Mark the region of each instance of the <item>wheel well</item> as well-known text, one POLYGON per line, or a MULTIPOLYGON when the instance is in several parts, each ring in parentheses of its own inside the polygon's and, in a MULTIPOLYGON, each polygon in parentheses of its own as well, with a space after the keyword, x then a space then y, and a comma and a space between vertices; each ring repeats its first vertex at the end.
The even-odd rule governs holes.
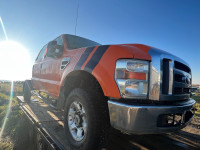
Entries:
POLYGON ((71 73, 70 73, 66 78, 62 87, 61 92, 60 90, 60 95, 64 95, 63 96, 61 96, 61 100, 59 97, 58 103, 61 103, 57 105, 59 109, 59 105, 63 107, 65 103, 67 97, 71 91, 75 88, 81 88, 89 92, 97 92, 103 96, 104 96, 103 90, 102 89, 99 83, 95 77, 91 74, 85 71, 75 71, 71 73))

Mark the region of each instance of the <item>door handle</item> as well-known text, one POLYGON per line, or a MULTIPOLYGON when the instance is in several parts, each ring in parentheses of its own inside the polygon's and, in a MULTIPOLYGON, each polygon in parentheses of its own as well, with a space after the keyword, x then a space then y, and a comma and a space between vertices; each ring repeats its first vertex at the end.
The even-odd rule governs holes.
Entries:
POLYGON ((70 58, 68 56, 67 58, 63 58, 61 62, 60 70, 64 70, 67 65, 69 64, 70 60, 70 58))

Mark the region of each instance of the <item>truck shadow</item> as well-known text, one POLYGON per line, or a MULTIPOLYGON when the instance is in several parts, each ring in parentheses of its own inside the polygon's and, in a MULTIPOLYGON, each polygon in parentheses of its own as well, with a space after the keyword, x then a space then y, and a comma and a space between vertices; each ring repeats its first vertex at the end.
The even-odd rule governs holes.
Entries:
POLYGON ((185 149, 189 150, 194 149, 200 149, 200 136, 198 135, 189 133, 184 131, 180 131, 175 133, 162 134, 152 135, 129 135, 123 134, 115 130, 113 130, 111 134, 109 143, 108 148, 110 150, 128 150, 139 149, 146 150, 150 149, 157 150, 163 149, 161 150, 175 150, 179 149, 181 150, 185 149))

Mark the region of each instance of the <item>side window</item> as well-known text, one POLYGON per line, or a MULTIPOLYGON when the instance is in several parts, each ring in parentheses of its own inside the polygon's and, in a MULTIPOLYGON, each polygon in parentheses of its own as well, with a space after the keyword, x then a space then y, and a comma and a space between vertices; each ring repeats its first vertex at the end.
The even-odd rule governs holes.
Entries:
POLYGON ((48 43, 48 46, 47 55, 45 56, 50 57, 56 58, 62 56, 64 46, 63 48, 63 41, 61 36, 52 41, 48 43))
POLYGON ((47 48, 47 45, 45 45, 41 50, 37 58, 36 57, 36 61, 41 61, 44 55, 47 48))

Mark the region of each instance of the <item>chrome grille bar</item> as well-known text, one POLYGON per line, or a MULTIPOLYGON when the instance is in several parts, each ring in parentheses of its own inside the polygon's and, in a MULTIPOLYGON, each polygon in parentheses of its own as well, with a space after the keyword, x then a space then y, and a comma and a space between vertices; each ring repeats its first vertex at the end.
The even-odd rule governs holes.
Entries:
POLYGON ((150 67, 150 74, 149 95, 149 99, 152 100, 168 101, 175 100, 181 100, 188 99, 190 96, 191 76, 191 71, 188 64, 186 62, 179 58, 167 52, 157 49, 153 48, 149 50, 149 54, 151 57, 152 61, 150 67), (181 84, 177 81, 180 80, 185 83, 181 84), (182 74, 182 76, 181 77, 176 75, 177 74, 182 74), (176 94, 175 91, 179 91, 179 94, 176 94))

